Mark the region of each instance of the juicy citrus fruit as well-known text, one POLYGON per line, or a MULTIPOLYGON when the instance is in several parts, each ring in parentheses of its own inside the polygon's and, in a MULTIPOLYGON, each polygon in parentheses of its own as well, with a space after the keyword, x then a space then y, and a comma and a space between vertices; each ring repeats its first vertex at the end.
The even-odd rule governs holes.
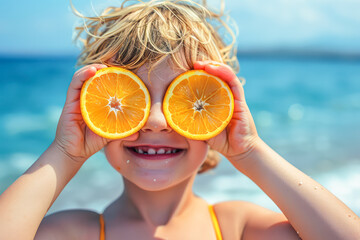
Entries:
POLYGON ((117 67, 110 67, 98 70, 94 76, 86 81, 82 87, 80 99, 81 111, 84 121, 93 132, 105 138, 114 139, 124 138, 140 130, 147 120, 150 110, 150 96, 145 84, 135 74, 128 70, 117 67))
POLYGON ((228 85, 219 78, 209 74, 202 70, 191 70, 180 75, 171 83, 166 92, 163 103, 163 112, 170 127, 180 134, 188 138, 198 140, 207 140, 219 134, 227 125, 230 121, 232 117, 234 106, 234 102, 232 93, 228 85))

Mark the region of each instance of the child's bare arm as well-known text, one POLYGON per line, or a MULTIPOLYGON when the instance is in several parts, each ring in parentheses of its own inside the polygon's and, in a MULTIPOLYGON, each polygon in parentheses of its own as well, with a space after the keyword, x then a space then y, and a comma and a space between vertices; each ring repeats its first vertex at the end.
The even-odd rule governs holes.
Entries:
POLYGON ((0 197, 0 239, 33 239, 41 221, 49 208, 66 185, 90 156, 101 149, 108 141, 96 135, 88 129, 82 119, 80 110, 79 101, 81 87, 84 81, 93 75, 99 69, 105 67, 105 65, 92 65, 83 68, 75 73, 67 94, 67 98, 58 125, 55 140, 50 146, 31 167, 8 188, 0 197))
MULTIPOLYGON (((255 125, 250 112, 246 103, 243 89, 237 77, 228 66, 208 61, 203 62, 198 62, 193 65, 197 69, 203 69, 210 73, 219 77, 228 83, 233 93, 235 101, 235 108, 233 118, 226 130, 217 136, 208 141, 211 147, 221 153, 240 171, 246 175, 256 183, 280 208, 295 230, 299 232, 300 236, 304 239, 360 239, 360 222, 358 217, 343 203, 318 183, 293 166, 281 157, 260 139, 257 133, 255 125)), ((268 225, 272 218, 262 218, 257 214, 253 214, 249 219, 249 223, 254 222, 260 224, 268 225)), ((276 239, 288 239, 285 232, 277 231, 276 239)), ((247 228, 251 231, 251 224, 247 224, 247 228)), ((270 239, 271 232, 268 232, 267 239, 270 239)))
POLYGON ((277 205, 282 211, 302 239, 360 239, 360 222, 358 217, 348 207, 322 186, 286 161, 263 142, 259 141, 249 154, 244 157, 240 156, 236 158, 231 159, 232 164, 256 183, 277 205))
POLYGON ((9 187, 0 197, 0 239, 33 239, 41 221, 50 207, 61 191, 76 173, 82 164, 71 159, 62 152, 53 143, 30 168, 9 187))

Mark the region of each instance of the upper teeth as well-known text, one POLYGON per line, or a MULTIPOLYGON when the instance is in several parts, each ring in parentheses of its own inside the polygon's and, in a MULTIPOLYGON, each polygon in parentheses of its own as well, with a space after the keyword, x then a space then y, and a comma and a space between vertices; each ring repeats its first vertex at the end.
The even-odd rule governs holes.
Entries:
POLYGON ((157 154, 164 154, 165 152, 165 150, 163 149, 159 149, 157 152, 157 154))
POLYGON ((135 148, 135 150, 137 153, 144 154, 154 155, 155 154, 165 154, 176 153, 176 149, 175 149, 169 150, 171 149, 166 150, 163 148, 161 148, 156 151, 155 149, 151 148, 147 149, 147 151, 143 149, 139 148, 135 148))

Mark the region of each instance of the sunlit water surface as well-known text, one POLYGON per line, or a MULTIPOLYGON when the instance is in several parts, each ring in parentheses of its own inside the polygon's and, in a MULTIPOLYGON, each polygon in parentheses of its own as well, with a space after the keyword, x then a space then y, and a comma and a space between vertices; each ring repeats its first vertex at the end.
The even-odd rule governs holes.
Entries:
MULTIPOLYGON (((241 71, 239 75, 246 78, 245 92, 247 100, 256 123, 260 136, 272 147, 295 166, 318 181, 335 194, 356 212, 360 216, 360 61, 358 60, 255 57, 240 58, 241 71)), ((35 161, 53 140, 57 123, 65 98, 68 85, 75 70, 75 58, 48 58, 44 59, 30 58, 1 58, 0 63, 1 80, 0 97, 0 142, 0 194, 35 161)), ((86 208, 101 212, 107 204, 121 193, 123 187, 120 175, 110 167, 102 153, 98 153, 89 159, 72 181, 68 185, 53 206, 50 211, 73 208, 86 208)), ((217 168, 198 177, 195 184, 195 192, 212 203, 227 200, 242 200, 251 201, 265 207, 279 211, 276 206, 255 184, 232 167, 224 158, 217 168)))

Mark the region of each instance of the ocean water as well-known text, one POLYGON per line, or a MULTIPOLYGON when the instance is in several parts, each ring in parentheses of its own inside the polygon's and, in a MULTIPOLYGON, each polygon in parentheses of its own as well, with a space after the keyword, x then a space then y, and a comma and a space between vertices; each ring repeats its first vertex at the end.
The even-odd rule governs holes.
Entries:
MULTIPOLYGON (((240 57, 241 72, 238 74, 246 79, 245 94, 260 135, 269 145, 295 166, 318 181, 348 205, 355 213, 360 214, 360 60, 335 58, 257 57, 240 57)), ((1 82, 0 95, 0 187, 0 194, 35 161, 53 140, 57 124, 65 99, 67 89, 75 69, 76 58, 10 58, 2 57, 0 61, 1 82)), ((123 187, 121 177, 107 162, 102 153, 98 153, 89 159, 55 202, 49 212, 72 208, 84 208, 102 211, 106 205, 120 194, 123 187)), ((223 159, 217 168, 197 177, 194 188, 195 192, 212 203, 227 200, 241 200, 250 201, 279 212, 275 204, 250 180, 234 169, 226 159, 223 159)))

